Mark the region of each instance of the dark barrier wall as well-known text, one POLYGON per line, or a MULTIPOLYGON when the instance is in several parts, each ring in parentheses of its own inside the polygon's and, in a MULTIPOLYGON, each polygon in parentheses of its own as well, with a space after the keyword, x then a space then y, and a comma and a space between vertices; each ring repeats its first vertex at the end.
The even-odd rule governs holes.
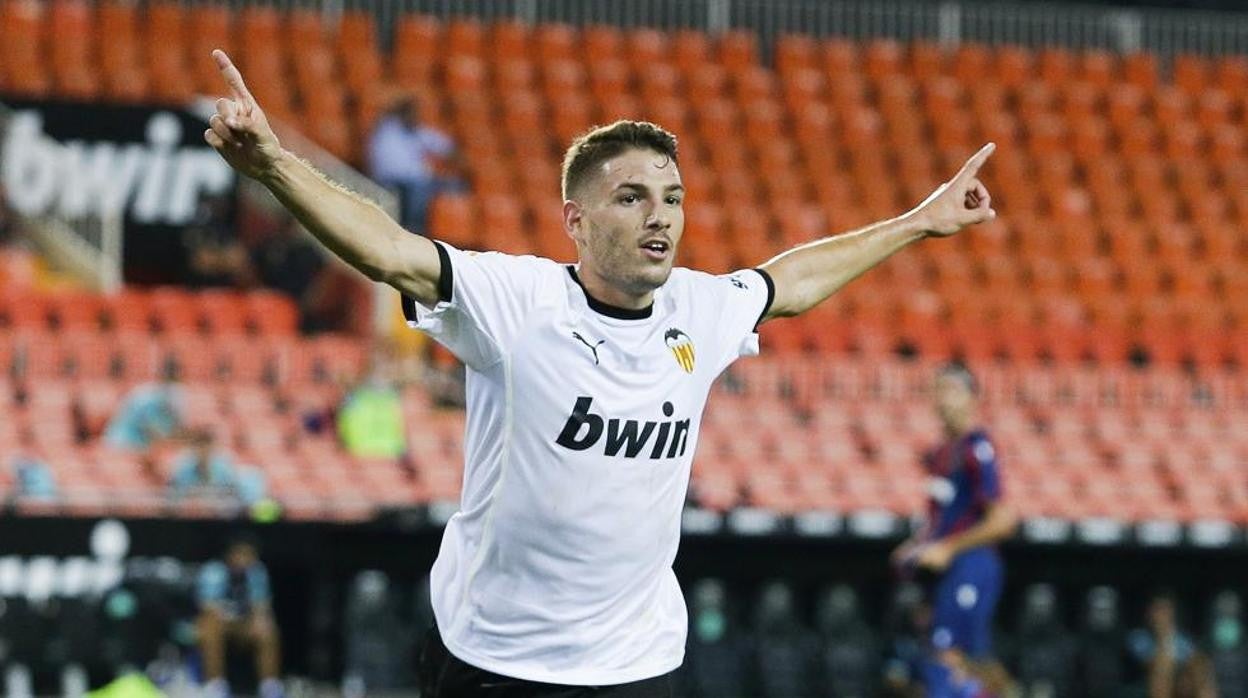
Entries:
POLYGON ((13 209, 31 217, 54 210, 70 218, 106 210, 126 211, 123 250, 124 279, 129 282, 176 283, 184 280, 186 269, 183 235, 195 228, 231 231, 235 224, 233 205, 237 176, 203 140, 204 122, 188 112, 172 108, 12 100, 0 98, 14 112, 0 149, 0 168, 4 191, 13 209))
MULTIPOLYGON (((441 531, 426 526, 406 528, 393 523, 357 525, 284 522, 247 528, 259 538, 272 576, 276 610, 283 637, 287 671, 325 679, 336 679, 342 671, 342 614, 350 581, 361 569, 385 570, 397 588, 412 591, 425 576, 437 552, 441 531)), ((1125 545, 1101 546, 1071 543, 1051 545, 1015 542, 1002 549, 1007 563, 1007 590, 998 619, 1013 619, 1022 587, 1035 582, 1049 582, 1070 599, 1067 611, 1073 611, 1081 594, 1093 585, 1109 584, 1122 591, 1127 617, 1139 619, 1147 593, 1161 586, 1173 588, 1182 597, 1202 600, 1221 588, 1248 588, 1248 546, 1205 549, 1187 546, 1159 549, 1125 545)), ((815 591, 827 584, 849 581, 862 594, 869 616, 880 618, 894 582, 887 566, 887 554, 898 539, 812 539, 793 536, 685 535, 675 567, 683 585, 708 575, 722 578, 735 597, 747 604, 763 581, 784 578, 796 588, 802 610, 808 613, 815 591)), ((128 520, 131 556, 169 556, 188 562, 201 562, 218 554, 232 533, 242 530, 239 525, 220 521, 174 520, 128 520)), ((0 555, 89 556, 89 537, 94 519, 22 518, 0 517, 0 555)))

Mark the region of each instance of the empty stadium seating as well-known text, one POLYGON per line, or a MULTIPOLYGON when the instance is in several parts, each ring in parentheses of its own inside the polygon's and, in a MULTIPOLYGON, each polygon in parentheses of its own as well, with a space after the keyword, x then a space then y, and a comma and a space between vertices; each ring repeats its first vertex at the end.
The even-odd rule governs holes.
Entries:
MULTIPOLYGON (((748 392, 718 394, 710 405, 692 486, 697 502, 718 510, 749 503, 790 512, 811 507, 916 510, 923 500, 916 455, 938 432, 922 392, 933 363, 960 355, 986 374, 990 418, 1008 467, 1007 489, 1027 514, 1193 519, 1208 516, 1248 522, 1248 398, 1242 385, 1248 357, 1248 179, 1244 126, 1248 103, 1248 61, 1241 57, 1158 57, 1044 49, 780 37, 767 57, 751 33, 666 32, 401 16, 387 55, 370 15, 349 12, 333 27, 313 13, 176 5, 18 1, 0 5, 0 94, 120 100, 181 101, 191 89, 179 78, 188 70, 196 92, 220 92, 209 48, 231 48, 262 104, 278 119, 318 125, 310 135, 331 151, 358 162, 360 143, 393 88, 416 93, 424 119, 452 133, 464 150, 473 193, 439 198, 430 210, 432 235, 458 245, 572 258, 558 218, 558 162, 569 138, 590 125, 621 117, 654 119, 680 136, 682 173, 690 189, 683 263, 717 272, 752 265, 793 244, 905 211, 951 174, 985 140, 1000 145, 983 174, 1001 217, 959 237, 915 245, 802 318, 769 323, 762 332, 766 358, 746 362, 738 372, 748 392), (80 36, 70 47, 50 37, 80 36)), ((416 478, 399 480, 395 469, 345 461, 326 439, 306 438, 288 415, 268 409, 286 395, 326 396, 328 376, 358 360, 358 350, 290 338, 292 316, 269 298, 129 291, 114 299, 5 295, 0 363, 101 415, 118 385, 153 377, 164 357, 180 359, 207 405, 226 405, 235 385, 253 386, 252 408, 203 413, 231 430, 236 448, 265 462, 273 489, 301 515, 368 511, 364 503, 399 492, 405 501, 452 498, 458 490, 462 416, 434 411, 419 392, 407 395, 416 478), (111 332, 108 342, 63 342, 52 332, 111 332)), ((30 425, 34 406, 11 407, 30 425)))

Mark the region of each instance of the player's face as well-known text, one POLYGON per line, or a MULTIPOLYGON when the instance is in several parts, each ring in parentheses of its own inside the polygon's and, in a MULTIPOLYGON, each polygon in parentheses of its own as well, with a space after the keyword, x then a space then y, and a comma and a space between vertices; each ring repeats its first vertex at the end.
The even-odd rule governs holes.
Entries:
POLYGON ((965 424, 973 414, 974 404, 974 395, 967 385, 956 377, 945 375, 937 378, 935 385, 935 403, 937 411, 942 420, 947 426, 965 424))
POLYGON ((569 232, 577 246, 582 266, 586 266, 621 292, 632 295, 643 295, 662 285, 669 277, 683 232, 684 216, 683 208, 684 190, 676 164, 664 155, 651 150, 634 149, 601 164, 595 177, 587 183, 578 202, 581 215, 569 232))

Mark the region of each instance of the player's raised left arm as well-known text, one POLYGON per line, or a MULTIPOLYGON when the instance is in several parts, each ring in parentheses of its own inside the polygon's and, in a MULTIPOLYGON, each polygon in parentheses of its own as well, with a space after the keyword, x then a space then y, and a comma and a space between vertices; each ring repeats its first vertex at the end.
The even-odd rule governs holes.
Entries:
POLYGON ((858 230, 805 244, 783 253, 762 265, 775 284, 775 298, 764 319, 797 315, 817 305, 843 286, 912 242, 928 237, 943 237, 955 234, 965 227, 996 218, 989 193, 978 177, 978 171, 995 149, 995 144, 989 143, 969 159, 954 178, 943 184, 918 206, 899 217, 879 222, 858 230))

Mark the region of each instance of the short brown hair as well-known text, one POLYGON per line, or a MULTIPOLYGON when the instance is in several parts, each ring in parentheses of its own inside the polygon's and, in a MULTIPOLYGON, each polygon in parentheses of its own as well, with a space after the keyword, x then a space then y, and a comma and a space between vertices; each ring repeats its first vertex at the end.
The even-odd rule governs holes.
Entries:
POLYGON ((647 149, 668 157, 674 164, 678 164, 677 151, 677 140, 674 134, 651 122, 620 120, 606 126, 595 127, 586 133, 574 139, 566 152, 562 168, 562 194, 565 199, 569 198, 572 192, 581 186, 596 166, 631 149, 647 149))

